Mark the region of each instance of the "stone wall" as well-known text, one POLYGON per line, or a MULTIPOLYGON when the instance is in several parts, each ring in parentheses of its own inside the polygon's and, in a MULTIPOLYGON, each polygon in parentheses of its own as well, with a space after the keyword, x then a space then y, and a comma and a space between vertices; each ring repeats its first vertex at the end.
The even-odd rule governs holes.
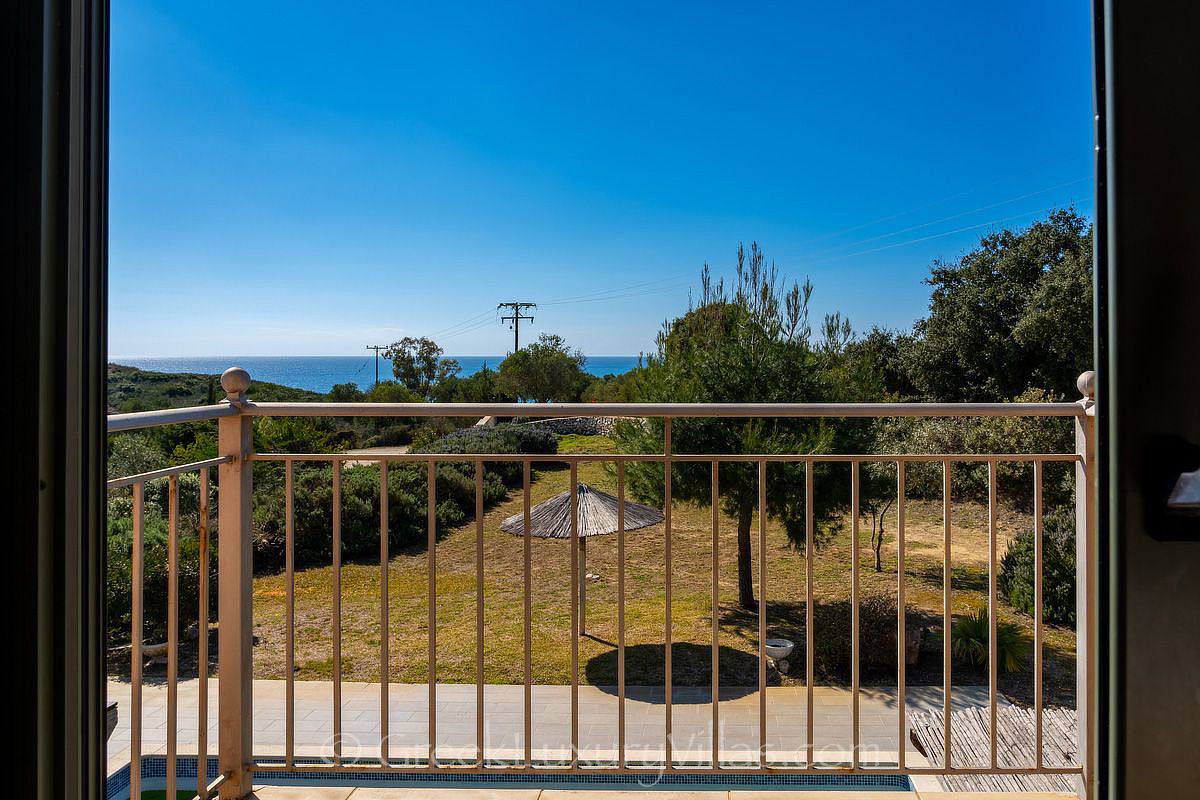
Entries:
POLYGON ((611 436, 616 422, 620 418, 614 417, 564 417, 532 421, 521 424, 535 426, 559 434, 596 435, 611 436))

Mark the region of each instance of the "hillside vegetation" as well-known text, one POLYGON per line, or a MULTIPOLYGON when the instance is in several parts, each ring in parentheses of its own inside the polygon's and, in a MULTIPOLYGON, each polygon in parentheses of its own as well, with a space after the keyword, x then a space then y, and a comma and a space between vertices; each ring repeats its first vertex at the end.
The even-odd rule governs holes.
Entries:
MULTIPOLYGON (((143 370, 110 362, 107 374, 108 413, 121 413, 210 404, 224 398, 224 393, 220 386, 220 376, 191 373, 166 373, 143 370)), ((275 401, 319 401, 325 398, 321 393, 255 380, 246 395, 255 399, 275 401)))

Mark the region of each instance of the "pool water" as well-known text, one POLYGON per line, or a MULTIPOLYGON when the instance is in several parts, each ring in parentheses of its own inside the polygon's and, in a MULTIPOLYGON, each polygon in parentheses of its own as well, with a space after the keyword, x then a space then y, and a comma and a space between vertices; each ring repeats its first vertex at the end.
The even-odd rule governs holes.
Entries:
MULTIPOLYGON (((265 785, 477 788, 618 789, 626 791, 733 788, 799 791, 912 791, 908 777, 899 775, 849 775, 797 774, 785 775, 731 774, 661 774, 648 770, 646 775, 625 773, 606 775, 542 775, 524 772, 508 774, 473 774, 381 772, 371 769, 342 773, 304 771, 304 763, 298 763, 294 771, 262 773, 255 778, 255 783, 265 785)), ((141 771, 144 800, 165 798, 166 757, 153 755, 142 757, 141 771)), ((197 773, 196 757, 182 756, 177 759, 177 785, 191 796, 197 773)), ((129 800, 129 769, 127 765, 108 778, 107 800, 129 800)), ((206 771, 209 783, 219 775, 217 757, 209 757, 206 771)), ((314 758, 310 764, 324 763, 314 758)))

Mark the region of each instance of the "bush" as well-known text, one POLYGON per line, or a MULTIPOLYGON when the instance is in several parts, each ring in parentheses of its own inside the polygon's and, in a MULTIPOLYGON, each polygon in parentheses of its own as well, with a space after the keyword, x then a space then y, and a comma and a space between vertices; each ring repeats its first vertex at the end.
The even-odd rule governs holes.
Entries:
POLYGON ((607 374, 602 377, 593 378, 583 391, 580 398, 584 402, 602 403, 625 402, 635 402, 639 395, 638 382, 644 369, 639 358, 639 366, 619 375, 607 374))
POLYGON ((398 382, 390 380, 384 380, 375 385, 364 395, 367 402, 384 403, 418 403, 423 401, 422 397, 398 382))
MULTIPOLYGON (((979 669, 987 669, 989 662, 989 615, 987 607, 983 607, 953 625, 951 631, 952 652, 959 661, 979 669)), ((1007 673, 1016 672, 1024 667, 1025 639, 1019 626, 1012 623, 996 622, 997 663, 1000 671, 1007 673)))
MULTIPOLYGON (((295 465, 294 554, 296 565, 331 563, 332 554, 332 466, 295 465)), ((343 468, 341 484, 342 559, 377 559, 379 550, 379 468, 375 464, 343 468)), ((424 545, 427 537, 427 465, 419 462, 393 463, 388 472, 389 548, 424 545)), ((261 473, 257 472, 253 517, 255 570, 279 569, 284 563, 286 541, 282 469, 277 465, 260 465, 261 473)), ((554 434, 522 426, 503 425, 488 429, 464 429, 437 440, 417 452, 445 454, 470 453, 519 454, 557 452, 557 440, 554 434)), ((442 462, 436 466, 436 525, 438 534, 473 517, 475 505, 475 469, 472 463, 442 462)), ((485 508, 504 500, 509 488, 520 484, 523 472, 520 462, 506 461, 486 464, 482 491, 485 508)))
POLYGON ((351 382, 332 385, 328 395, 328 401, 341 403, 346 402, 364 402, 366 399, 366 394, 360 390, 356 384, 351 382))
POLYGON ((109 440, 107 467, 107 475, 109 479, 120 478, 165 467, 167 460, 163 453, 151 436, 144 432, 131 432, 118 435, 110 435, 109 440))
POLYGON ((364 447, 373 447, 407 445, 412 441, 413 433, 413 426, 402 423, 395 423, 383 427, 376 433, 368 437, 364 443, 364 447))
MULTIPOLYGON (((1050 417, 1027 417, 921 418, 909 417, 882 421, 877 428, 876 449, 883 453, 1069 453, 1074 451, 1073 429, 1070 420, 1050 417)), ((1028 509, 1032 506, 1033 467, 1029 461, 998 462, 997 469, 997 488, 999 496, 1019 508, 1028 509)), ((954 464, 952 486, 953 498, 986 502, 988 494, 988 471, 986 463, 959 463, 954 464)), ((910 463, 906 470, 906 488, 909 498, 940 499, 942 494, 941 464, 936 463, 910 463)), ((1048 507, 1073 502, 1075 472, 1066 465, 1046 464, 1042 491, 1048 507)), ((1015 398, 1014 402, 1046 402, 1058 399, 1034 388, 1015 398)))
MULTIPOLYGON (((860 673, 864 676, 875 674, 895 674, 897 649, 896 629, 897 625, 897 607, 894 597, 880 594, 861 596, 859 606, 860 673)), ((851 606, 849 600, 817 601, 814 607, 814 666, 820 676, 837 679, 850 679, 852 659, 851 606)))
MULTIPOLYGON (((1043 545, 1043 614, 1045 621, 1072 624, 1076 621, 1076 565, 1074 508, 1060 507, 1047 515, 1044 522, 1043 545)), ((1034 537, 1032 529, 1020 534, 1011 542, 1001 561, 998 579, 998 591, 1010 605, 1026 614, 1034 615, 1034 537)))
MULTIPOLYGON (((132 611, 132 559, 133 539, 132 502, 128 493, 112 497, 109 502, 107 534, 106 589, 108 645, 131 641, 132 611)), ((157 481, 147 485, 144 513, 143 542, 143 628, 145 641, 159 642, 167 640, 168 582, 168 527, 164 507, 155 497, 160 484, 165 496, 167 481, 157 481)), ((178 567, 179 626, 181 633, 197 622, 199 609, 199 543, 197 531, 198 517, 195 511, 199 501, 190 485, 199 481, 183 481, 195 475, 181 475, 178 567)), ((209 577, 210 581, 210 619, 215 618, 217 577, 216 512, 210 515, 209 577)))
MULTIPOLYGON (((455 431, 423 447, 413 450, 419 453, 467 454, 480 453, 509 454, 551 454, 557 452, 557 437, 554 433, 534 426, 510 424, 502 424, 491 428, 466 428, 455 431)), ((521 481, 523 470, 519 461, 503 461, 490 464, 489 469, 498 472, 506 485, 515 485, 521 481)), ((473 481, 473 466, 463 463, 450 465, 470 474, 473 481)))

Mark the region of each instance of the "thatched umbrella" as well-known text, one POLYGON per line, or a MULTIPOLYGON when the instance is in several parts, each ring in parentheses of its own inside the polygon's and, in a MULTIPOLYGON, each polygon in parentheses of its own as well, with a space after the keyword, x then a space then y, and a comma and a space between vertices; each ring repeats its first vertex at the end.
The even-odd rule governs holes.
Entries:
MULTIPOLYGON (((584 633, 586 591, 586 542, 589 537, 615 533, 618 528, 618 498, 581 483, 577 485, 578 501, 578 531, 581 563, 579 572, 580 632, 584 633)), ((530 509, 530 535, 537 538, 568 539, 572 536, 571 510, 571 491, 567 490, 530 509)), ((663 511, 652 507, 627 501, 624 504, 624 529, 628 532, 664 521, 663 511)), ((505 519, 501 524, 501 530, 517 536, 525 536, 524 516, 523 512, 505 519)))

